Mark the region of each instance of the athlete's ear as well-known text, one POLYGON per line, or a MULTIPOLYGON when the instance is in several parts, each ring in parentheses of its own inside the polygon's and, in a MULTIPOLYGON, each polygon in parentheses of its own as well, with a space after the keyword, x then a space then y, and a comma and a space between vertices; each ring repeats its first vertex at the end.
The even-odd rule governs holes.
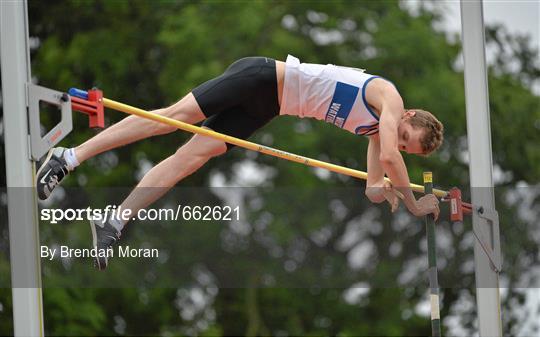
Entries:
POLYGON ((416 111, 413 109, 406 109, 403 115, 403 118, 407 119, 416 115, 416 111))

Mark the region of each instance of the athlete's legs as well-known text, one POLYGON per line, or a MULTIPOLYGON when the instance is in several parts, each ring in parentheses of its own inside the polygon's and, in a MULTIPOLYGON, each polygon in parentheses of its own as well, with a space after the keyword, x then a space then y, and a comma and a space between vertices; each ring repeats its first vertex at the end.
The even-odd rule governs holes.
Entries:
POLYGON ((225 142, 205 136, 199 135, 195 135, 184 145, 177 150, 176 153, 161 162, 150 170, 146 174, 136 187, 121 205, 122 210, 127 209, 131 209, 131 214, 135 215, 137 211, 148 206, 165 194, 171 188, 178 182, 198 169, 202 166, 210 159, 226 152, 227 147, 225 142))
MULTIPOLYGON (((280 113, 279 109, 275 63, 272 59, 261 57, 241 59, 229 67, 223 75, 202 84, 194 89, 190 99, 198 111, 205 111, 197 117, 207 117, 202 126, 221 133, 244 139, 246 139, 280 113)), ((197 170, 211 158, 226 152, 232 145, 227 145, 222 141, 196 134, 188 143, 178 149, 176 153, 163 161, 150 170, 120 206, 123 210, 130 209, 132 217, 136 217, 138 211, 147 207, 161 197, 172 187, 181 180, 197 170)), ((102 222, 91 221, 94 246, 101 250, 110 247, 120 238, 120 233, 126 221, 112 218, 102 222)), ((102 150, 138 139, 144 136, 124 132, 128 135, 120 137, 113 134, 108 135, 113 141, 104 138, 94 144, 83 144, 80 150, 86 145, 90 148, 81 158, 81 161, 97 153, 91 149, 96 146, 102 150)), ((101 270, 107 266, 107 258, 97 258, 97 265, 101 270)), ((171 130, 166 128, 150 131, 146 136, 167 132, 171 130)))
MULTIPOLYGON (((113 125, 89 140, 75 148, 75 154, 77 159, 80 163, 98 154, 133 142, 153 136, 172 132, 177 129, 165 124, 149 120, 135 116, 130 116, 113 125)), ((190 93, 173 105, 166 108, 155 110, 153 112, 191 124, 194 124, 206 119, 192 93, 190 93)))

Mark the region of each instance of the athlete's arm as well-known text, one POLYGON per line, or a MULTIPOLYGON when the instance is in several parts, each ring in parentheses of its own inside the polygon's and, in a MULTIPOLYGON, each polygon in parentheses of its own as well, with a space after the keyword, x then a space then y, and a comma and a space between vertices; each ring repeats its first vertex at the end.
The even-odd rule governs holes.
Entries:
MULTIPOLYGON (((419 216, 431 213, 437 218, 439 213, 438 202, 437 198, 432 194, 421 197, 417 202, 410 187, 410 182, 405 164, 398 147, 398 128, 404 112, 404 108, 403 101, 396 89, 392 84, 383 80, 376 79, 372 82, 378 83, 378 85, 371 85, 367 87, 368 103, 380 111, 379 132, 379 158, 380 166, 390 179, 393 186, 382 189, 386 199, 392 204, 392 210, 396 209, 398 200, 394 193, 389 193, 395 191, 401 193, 400 198, 403 199, 406 206, 413 215, 419 216)), ((378 177, 376 173, 374 179, 378 177)))
POLYGON ((380 203, 385 200, 389 202, 392 212, 396 211, 399 205, 399 199, 404 197, 400 193, 393 189, 392 185, 385 178, 385 173, 383 168, 379 159, 380 155, 380 143, 379 134, 370 136, 367 156, 368 174, 366 190, 366 195, 371 202, 376 203, 380 203))
POLYGON ((374 203, 382 203, 385 199, 382 189, 384 182, 384 177, 385 173, 381 164, 379 160, 380 152, 380 143, 379 136, 380 135, 376 134, 369 137, 369 143, 367 153, 367 170, 368 174, 365 193, 369 200, 374 203))
POLYGON ((404 107, 402 99, 395 89, 391 88, 381 91, 381 114, 379 127, 380 145, 380 154, 379 159, 382 167, 391 180, 394 187, 404 195, 404 203, 411 213, 417 216, 425 214, 417 202, 410 187, 410 182, 405 164, 398 147, 398 127, 404 111, 404 107))

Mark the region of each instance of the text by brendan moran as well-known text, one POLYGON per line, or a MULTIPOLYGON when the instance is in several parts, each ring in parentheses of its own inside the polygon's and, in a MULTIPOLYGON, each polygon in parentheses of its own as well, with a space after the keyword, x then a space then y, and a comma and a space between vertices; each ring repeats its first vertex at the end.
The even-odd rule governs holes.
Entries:
POLYGON ((115 248, 101 249, 95 248, 71 248, 68 246, 61 246, 53 248, 46 246, 41 246, 41 258, 45 258, 52 260, 55 258, 96 258, 94 257, 121 258, 125 257, 134 258, 155 258, 159 257, 159 250, 155 248, 133 248, 129 246, 118 246, 115 248))

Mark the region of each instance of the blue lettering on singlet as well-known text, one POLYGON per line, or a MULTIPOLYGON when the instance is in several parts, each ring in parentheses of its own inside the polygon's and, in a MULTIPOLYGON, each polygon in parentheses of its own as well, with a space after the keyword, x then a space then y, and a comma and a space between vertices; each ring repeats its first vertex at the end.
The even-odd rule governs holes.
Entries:
POLYGON ((334 94, 328 110, 325 117, 325 121, 335 125, 342 128, 350 113, 352 109, 354 103, 359 92, 359 88, 342 82, 337 82, 334 94))

